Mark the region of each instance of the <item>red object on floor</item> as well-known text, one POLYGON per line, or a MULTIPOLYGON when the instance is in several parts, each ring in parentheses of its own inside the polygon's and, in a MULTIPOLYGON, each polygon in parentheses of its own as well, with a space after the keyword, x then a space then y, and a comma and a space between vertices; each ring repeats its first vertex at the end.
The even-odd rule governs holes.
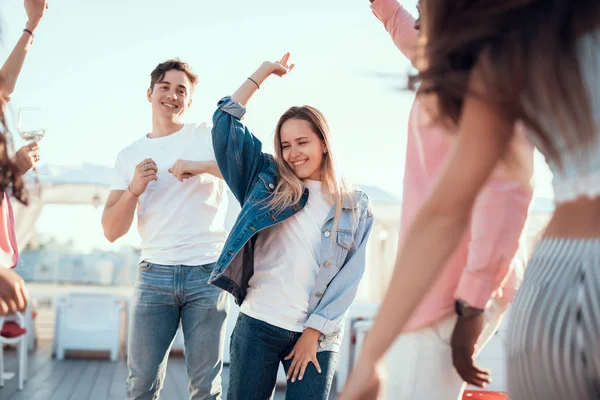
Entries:
POLYGON ((2 336, 6 338, 15 338, 20 336, 26 333, 26 329, 21 327, 17 322, 11 321, 7 321, 9 322, 5 322, 0 332, 0 336, 2 336))
POLYGON ((475 390, 466 390, 463 394, 462 400, 507 400, 509 399, 508 395, 504 392, 485 391, 475 390))

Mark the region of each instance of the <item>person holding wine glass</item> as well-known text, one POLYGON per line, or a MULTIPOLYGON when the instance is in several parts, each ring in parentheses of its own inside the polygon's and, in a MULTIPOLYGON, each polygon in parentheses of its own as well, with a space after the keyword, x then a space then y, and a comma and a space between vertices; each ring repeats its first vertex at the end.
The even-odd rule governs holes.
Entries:
POLYGON ((34 163, 39 161, 38 144, 34 142, 24 145, 11 157, 12 142, 5 118, 6 106, 14 90, 25 59, 33 41, 34 34, 47 8, 46 0, 24 0, 24 6, 28 19, 23 33, 9 56, 0 70, 0 221, 0 316, 14 313, 18 311, 24 311, 27 304, 28 296, 23 279, 11 269, 17 265, 18 259, 18 249, 15 236, 14 225, 14 218, 10 200, 11 195, 23 204, 27 204, 27 194, 23 182, 22 175, 33 167, 34 163))

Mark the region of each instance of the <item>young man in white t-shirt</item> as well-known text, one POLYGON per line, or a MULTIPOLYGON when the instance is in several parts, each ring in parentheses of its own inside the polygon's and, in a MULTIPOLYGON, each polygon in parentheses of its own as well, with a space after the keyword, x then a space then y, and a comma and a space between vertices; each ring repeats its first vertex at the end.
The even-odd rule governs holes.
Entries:
POLYGON ((152 131, 127 147, 118 154, 115 166, 117 173, 101 220, 106 238, 112 242, 128 232, 137 207, 138 231, 141 237, 141 257, 131 307, 128 347, 127 399, 158 399, 166 370, 167 354, 180 323, 184 334, 186 362, 191 399, 221 399, 221 373, 227 303, 226 292, 206 283, 223 246, 227 233, 224 228, 227 205, 225 186, 215 160, 210 131, 206 125, 184 124, 181 119, 192 103, 191 96, 198 77, 180 60, 170 60, 158 65, 151 75, 151 83, 147 96, 152 106, 152 131))

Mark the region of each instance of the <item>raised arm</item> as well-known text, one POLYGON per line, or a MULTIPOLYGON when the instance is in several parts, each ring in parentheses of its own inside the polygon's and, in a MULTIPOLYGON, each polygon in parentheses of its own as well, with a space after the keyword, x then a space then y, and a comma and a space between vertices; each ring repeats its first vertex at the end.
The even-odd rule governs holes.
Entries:
POLYGON ((8 99, 16 87, 16 82, 20 73, 30 46, 33 41, 33 36, 44 14, 47 4, 45 0, 25 0, 24 5, 28 19, 24 30, 20 38, 4 64, 0 70, 0 90, 2 97, 8 99))
POLYGON ((270 62, 263 63, 234 93, 231 97, 225 97, 219 101, 218 107, 213 116, 212 138, 214 151, 218 166, 224 179, 239 202, 243 205, 256 176, 269 165, 269 156, 262 153, 262 144, 259 139, 255 137, 241 121, 246 111, 246 104, 263 82, 271 75, 283 76, 293 68, 293 64, 288 67, 289 52, 279 61, 274 63, 270 62))
POLYGON ((359 361, 340 400, 358 399, 372 389, 376 367, 440 272, 447 260, 455 251, 469 224, 476 198, 495 167, 505 153, 513 133, 513 121, 508 121, 502 117, 499 111, 478 97, 470 96, 465 98, 456 145, 443 174, 436 187, 416 217, 398 254, 392 279, 371 331, 365 341, 359 361))
POLYGON ((416 52, 418 43, 418 32, 415 28, 416 19, 396 0, 371 0, 371 8, 376 17, 383 23, 385 28, 392 38, 395 45, 409 60, 414 66, 416 52))

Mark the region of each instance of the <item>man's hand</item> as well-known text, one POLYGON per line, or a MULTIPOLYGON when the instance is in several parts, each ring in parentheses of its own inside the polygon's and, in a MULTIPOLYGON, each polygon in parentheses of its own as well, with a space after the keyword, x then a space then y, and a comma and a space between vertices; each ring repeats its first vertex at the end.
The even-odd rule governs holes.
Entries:
POLYGON ((458 317, 452 336, 451 341, 452 354, 453 364, 457 372, 466 383, 483 388, 491 382, 490 371, 481 368, 475 365, 474 359, 474 355, 476 351, 476 345, 484 326, 485 320, 484 312, 477 315, 468 317, 458 317))
POLYGON ((149 182, 158 180, 157 176, 158 168, 155 162, 150 158, 149 158, 142 161, 137 165, 135 169, 133 178, 130 184, 129 189, 135 196, 139 196, 144 193, 146 189, 149 182))
POLYGON ((29 296, 22 278, 12 270, 8 269, 0 268, 0 316, 4 316, 6 315, 25 311, 29 296))
POLYGON ((174 164, 168 171, 170 173, 181 182, 194 176, 204 173, 208 172, 206 167, 206 163, 199 161, 181 160, 177 160, 174 164))
POLYGON ((216 161, 199 161, 177 160, 174 164, 168 171, 170 173, 181 182, 194 176, 206 173, 221 179, 223 178, 216 161))

